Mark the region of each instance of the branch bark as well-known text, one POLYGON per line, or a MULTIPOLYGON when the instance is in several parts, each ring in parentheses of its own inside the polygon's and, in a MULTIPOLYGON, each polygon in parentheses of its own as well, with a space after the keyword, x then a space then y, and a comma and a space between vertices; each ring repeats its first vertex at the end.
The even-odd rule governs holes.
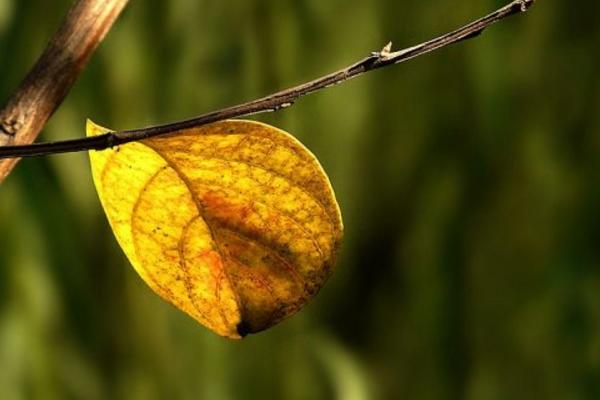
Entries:
POLYGON ((505 6, 456 30, 417 45, 397 51, 392 51, 390 42, 383 50, 372 53, 367 57, 343 69, 309 82, 267 96, 259 99, 199 116, 195 118, 168 124, 144 128, 110 133, 94 137, 29 145, 0 147, 0 158, 23 157, 90 150, 100 150, 131 142, 145 139, 232 118, 279 110, 290 106, 301 97, 331 86, 339 84, 371 71, 388 66, 401 63, 450 45, 478 36, 488 27, 510 16, 527 11, 533 4, 535 0, 514 0, 505 6))
MULTIPOLYGON (((72 7, 59 28, 34 66, 0 112, 0 146, 15 145, 24 145, 33 142, 48 120, 64 99, 91 56, 129 0, 78 0, 72 7)), ((18 160, 14 159, 0 161, 0 183, 8 175, 18 160)))

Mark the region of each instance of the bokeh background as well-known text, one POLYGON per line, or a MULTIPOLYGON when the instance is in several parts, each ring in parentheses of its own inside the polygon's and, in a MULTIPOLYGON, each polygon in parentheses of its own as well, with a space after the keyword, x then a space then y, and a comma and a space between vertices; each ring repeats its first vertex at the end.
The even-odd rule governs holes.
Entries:
MULTIPOLYGON (((152 294, 128 264, 109 229, 93 187, 86 153, 24 160, 0 188, 0 399, 586 399, 600 399, 600 23, 600 3, 594 0, 540 1, 527 15, 504 21, 479 38, 310 96, 285 111, 257 118, 293 132, 318 156, 330 176, 345 218, 346 237, 337 271, 319 295, 300 314, 267 331, 236 343, 217 337, 152 294)), ((430 38, 502 5, 504 1, 334 0, 132 0, 60 110, 52 118, 40 139, 57 140, 83 136, 86 116, 117 130, 173 121, 248 100, 315 77, 351 63, 393 39, 397 48, 430 38)), ((69 7, 69 0, 0 0, 0 102, 5 100, 34 61, 69 7)))

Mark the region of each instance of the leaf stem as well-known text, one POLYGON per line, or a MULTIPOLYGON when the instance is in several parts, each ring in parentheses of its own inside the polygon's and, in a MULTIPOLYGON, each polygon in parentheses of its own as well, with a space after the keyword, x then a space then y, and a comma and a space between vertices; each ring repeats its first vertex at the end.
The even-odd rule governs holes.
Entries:
POLYGON ((100 150, 135 141, 166 134, 223 120, 279 110, 290 106, 301 97, 346 81, 374 70, 406 61, 456 43, 479 36, 486 28, 510 16, 525 12, 533 5, 535 0, 514 0, 505 6, 458 29, 428 41, 397 51, 391 51, 391 44, 359 61, 345 68, 300 85, 245 103, 211 112, 197 117, 177 122, 137 129, 114 132, 92 137, 54 142, 0 147, 0 158, 26 157, 91 150, 100 150))

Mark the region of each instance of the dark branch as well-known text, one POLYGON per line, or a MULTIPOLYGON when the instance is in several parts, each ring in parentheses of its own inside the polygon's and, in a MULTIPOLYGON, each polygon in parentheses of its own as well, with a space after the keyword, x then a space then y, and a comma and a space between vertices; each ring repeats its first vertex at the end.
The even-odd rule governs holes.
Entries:
POLYGON ((127 143, 203 125, 223 120, 279 110, 290 106, 301 97, 331 86, 341 83, 370 71, 409 60, 455 43, 475 37, 482 33, 484 29, 510 16, 527 11, 533 4, 535 0, 514 0, 509 4, 484 17, 456 30, 426 42, 398 51, 391 51, 391 44, 346 68, 301 85, 275 93, 253 101, 216 111, 194 118, 164 125, 110 133, 94 137, 49 143, 44 143, 22 146, 9 146, 0 148, 0 158, 35 156, 90 150, 100 150, 127 143))
MULTIPOLYGON (((46 123, 48 119, 66 96, 87 62, 126 4, 128 0, 79 0, 74 3, 69 12, 34 66, 0 112, 0 146, 25 145, 33 142, 46 123)), ((9 174, 17 161, 17 159, 0 161, 0 182, 9 174)))

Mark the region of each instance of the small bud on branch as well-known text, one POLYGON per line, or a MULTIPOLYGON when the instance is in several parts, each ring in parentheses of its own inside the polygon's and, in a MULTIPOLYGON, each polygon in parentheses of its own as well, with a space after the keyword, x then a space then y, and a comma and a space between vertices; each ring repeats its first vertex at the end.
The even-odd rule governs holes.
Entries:
POLYGON ((93 137, 46 143, 0 147, 0 158, 8 158, 38 156, 61 153, 103 149, 181 130, 196 127, 223 120, 279 110, 290 106, 301 97, 346 81, 371 71, 391 65, 395 65, 459 42, 479 36, 486 28, 510 16, 527 11, 533 4, 535 0, 515 0, 505 6, 456 30, 417 45, 397 51, 392 51, 391 41, 380 51, 372 53, 367 57, 343 69, 311 81, 267 96, 256 100, 212 112, 190 119, 168 124, 138 129, 115 132, 93 137))

